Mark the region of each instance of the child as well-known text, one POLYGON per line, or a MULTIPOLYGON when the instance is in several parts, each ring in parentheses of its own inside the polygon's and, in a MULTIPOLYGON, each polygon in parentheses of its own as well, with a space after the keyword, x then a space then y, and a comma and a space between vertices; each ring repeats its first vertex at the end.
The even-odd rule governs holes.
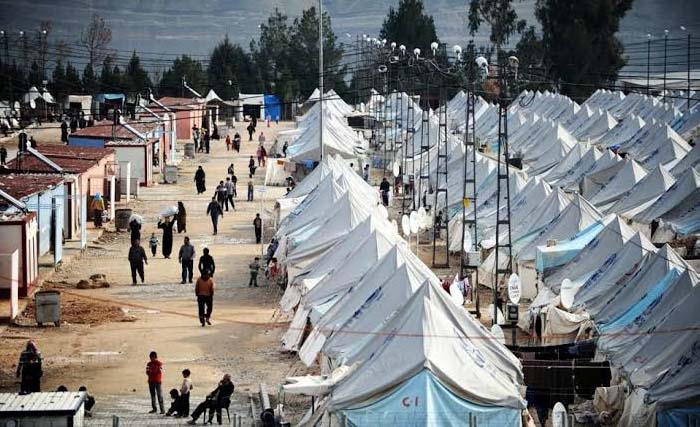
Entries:
POLYGON ((250 274, 249 287, 258 287, 257 280, 258 272, 260 268, 259 257, 255 257, 254 261, 250 264, 249 265, 250 274))
POLYGON ((149 241, 149 245, 153 256, 154 258, 156 255, 157 249, 159 242, 158 238, 156 237, 155 233, 152 233, 152 235, 149 241))
POLYGON ((177 389, 174 388, 169 391, 170 396, 172 400, 171 405, 167 412, 164 414, 167 416, 175 415, 175 417, 181 417, 181 402, 182 404, 181 398, 177 389))
POLYGON ((187 417, 189 414, 189 408, 190 392, 193 387, 190 378, 191 373, 189 369, 185 369, 182 371, 183 381, 180 388, 181 411, 178 411, 178 416, 183 417, 187 417))

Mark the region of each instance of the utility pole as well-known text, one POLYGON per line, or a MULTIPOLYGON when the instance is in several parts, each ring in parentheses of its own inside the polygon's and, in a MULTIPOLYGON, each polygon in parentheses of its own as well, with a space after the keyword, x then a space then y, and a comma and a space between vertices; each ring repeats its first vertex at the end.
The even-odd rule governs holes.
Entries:
POLYGON ((651 34, 647 34, 648 39, 647 46, 647 75, 646 90, 648 96, 650 93, 650 60, 651 38, 652 38, 651 34))
POLYGON ((663 78, 663 100, 665 103, 666 99, 666 88, 667 66, 667 43, 669 31, 668 30, 664 30, 664 57, 663 78))
POLYGON ((324 155, 324 146, 323 135, 324 131, 323 118, 323 107, 324 85, 324 73, 323 52, 324 48, 323 33, 323 13, 322 4, 323 0, 319 0, 319 26, 318 30, 319 34, 319 103, 319 125, 320 159, 322 162, 324 155))

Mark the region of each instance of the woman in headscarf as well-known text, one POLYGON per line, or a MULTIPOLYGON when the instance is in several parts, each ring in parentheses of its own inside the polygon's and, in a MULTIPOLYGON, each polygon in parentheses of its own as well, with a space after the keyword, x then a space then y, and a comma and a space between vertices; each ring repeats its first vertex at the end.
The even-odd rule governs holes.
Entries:
POLYGON ((183 202, 179 201, 178 204, 178 212, 176 215, 175 219, 177 222, 177 227, 178 233, 186 232, 186 220, 187 216, 185 207, 183 202))
POLYGON ((27 342, 25 350, 21 353, 17 367, 16 376, 21 379, 21 393, 40 392, 40 379, 42 375, 42 366, 41 354, 33 340, 27 342))
POLYGON ((102 227, 102 216, 105 209, 105 205, 101 193, 97 192, 95 195, 91 204, 91 208, 93 212, 93 216, 94 226, 98 228, 102 227))
POLYGON ((167 217, 158 221, 158 228, 163 229, 162 246, 162 251, 164 258, 169 259, 172 252, 173 238, 173 227, 175 223, 171 219, 170 217, 167 217))
POLYGON ((139 221, 135 218, 130 221, 129 226, 131 233, 131 243, 135 240, 140 240, 141 236, 141 232, 140 232, 142 227, 139 221))
POLYGON ((195 180, 197 190, 197 194, 200 194, 205 192, 206 191, 205 182, 205 173, 201 165, 200 165, 197 170, 194 177, 194 182, 195 180))

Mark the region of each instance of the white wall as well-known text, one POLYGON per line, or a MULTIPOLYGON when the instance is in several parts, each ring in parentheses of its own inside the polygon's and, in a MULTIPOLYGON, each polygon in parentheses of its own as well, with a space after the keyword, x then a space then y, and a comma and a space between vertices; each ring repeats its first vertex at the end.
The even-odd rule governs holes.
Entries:
POLYGON ((125 146, 115 147, 117 160, 121 163, 124 162, 130 162, 131 166, 131 177, 138 178, 139 184, 145 184, 147 179, 146 174, 146 157, 143 146, 137 146, 129 147, 125 146))

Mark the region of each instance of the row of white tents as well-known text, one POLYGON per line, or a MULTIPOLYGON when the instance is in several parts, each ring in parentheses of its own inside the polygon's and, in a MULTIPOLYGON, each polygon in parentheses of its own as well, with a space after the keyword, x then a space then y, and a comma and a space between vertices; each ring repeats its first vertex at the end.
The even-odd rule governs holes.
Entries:
MULTIPOLYGON (((657 250, 655 245, 700 232, 700 148, 686 142, 697 134, 700 110, 696 103, 688 112, 654 97, 599 90, 581 105, 557 94, 524 92, 510 108, 508 119, 510 149, 523 158, 523 171, 510 170, 513 266, 523 279, 525 299, 533 299, 528 316, 521 320, 520 326, 531 331, 537 318, 543 326, 542 334, 546 344, 574 342, 589 326, 599 331, 598 359, 611 361, 620 388, 627 385, 629 391, 619 403, 622 425, 666 425, 676 414, 700 414, 696 401, 700 394, 697 332, 700 320, 693 308, 700 296, 697 273, 668 245, 657 250)), ((465 210, 469 219, 477 208, 478 227, 467 231, 467 237, 474 233, 483 248, 495 246, 497 161, 488 148, 497 147, 498 107, 477 99, 475 133, 487 153, 475 153, 476 162, 471 164, 472 153, 448 138, 448 182, 449 246, 452 251, 471 250, 471 236, 462 241, 462 207, 464 167, 476 168, 477 202, 465 210)), ((431 185, 435 186, 435 147, 422 155, 422 161, 397 150, 396 157, 416 175, 430 175, 431 185)), ((448 125, 455 133, 464 132, 466 95, 460 92, 447 106, 457 111, 448 115, 448 125)), ((496 255, 493 250, 480 267, 479 281, 493 287, 496 255)), ((508 255, 500 254, 501 269, 507 266, 508 255)), ((473 197, 470 186, 466 197, 473 197)))
POLYGON ((280 243, 275 255, 287 270, 289 283, 280 303, 283 310, 294 317, 281 343, 286 350, 295 351, 307 366, 320 365, 321 376, 289 377, 283 391, 316 397, 315 406, 304 418, 300 425, 338 425, 357 426, 380 425, 462 426, 474 415, 480 426, 520 426, 522 411, 525 407, 522 390, 523 377, 520 362, 441 287, 438 278, 411 250, 398 233, 396 223, 389 221, 387 211, 380 203, 377 191, 359 177, 340 156, 326 156, 318 167, 277 205, 279 224, 276 236, 280 243), (304 336, 308 324, 311 332, 304 336))

